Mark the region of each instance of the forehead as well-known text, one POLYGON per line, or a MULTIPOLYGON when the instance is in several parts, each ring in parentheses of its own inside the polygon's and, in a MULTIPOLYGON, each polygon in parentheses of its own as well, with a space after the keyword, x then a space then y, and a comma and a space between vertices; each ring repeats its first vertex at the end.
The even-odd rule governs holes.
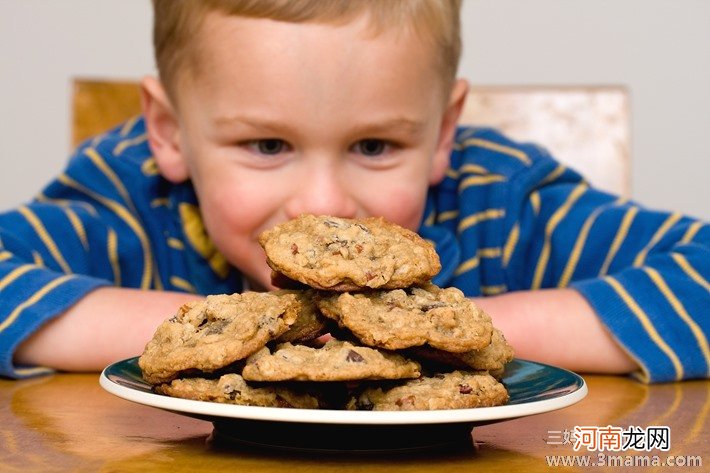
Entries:
POLYGON ((237 89, 241 87, 279 87, 306 86, 302 82, 338 83, 343 87, 356 87, 362 78, 357 74, 374 73, 381 80, 380 85, 383 89, 395 89, 419 83, 421 78, 438 79, 437 91, 443 91, 443 79, 434 46, 406 28, 373 29, 366 17, 362 15, 349 21, 335 24, 314 22, 296 23, 208 13, 194 41, 188 67, 184 68, 190 86, 237 89))

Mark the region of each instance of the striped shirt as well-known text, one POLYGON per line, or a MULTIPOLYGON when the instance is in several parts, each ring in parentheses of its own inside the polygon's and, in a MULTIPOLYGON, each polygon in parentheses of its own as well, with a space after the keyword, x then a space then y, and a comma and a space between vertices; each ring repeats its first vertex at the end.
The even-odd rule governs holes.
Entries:
MULTIPOLYGON (((648 383, 708 377, 710 366, 708 335, 710 331, 710 228, 704 223, 678 214, 655 211, 590 187, 579 174, 555 161, 539 146, 515 143, 491 129, 461 128, 458 132, 446 179, 429 191, 420 234, 434 243, 443 265, 433 282, 442 286, 456 286, 472 297, 543 288, 572 287, 584 296, 613 336, 642 367, 637 376, 648 383)), ((202 225, 194 190, 190 184, 173 185, 161 177, 148 147, 144 122, 138 117, 82 145, 71 159, 66 170, 30 203, 0 215, 0 376, 18 378, 52 371, 46 367, 15 365, 12 356, 19 343, 95 288, 105 285, 209 294, 241 292, 243 278, 215 249, 202 225)))

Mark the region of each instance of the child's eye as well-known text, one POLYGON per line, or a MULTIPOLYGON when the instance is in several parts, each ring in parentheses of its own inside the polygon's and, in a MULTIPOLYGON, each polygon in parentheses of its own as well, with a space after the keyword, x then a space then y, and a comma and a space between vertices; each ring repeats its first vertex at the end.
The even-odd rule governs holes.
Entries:
POLYGON ((390 145, 386 141, 379 139, 364 139, 354 144, 353 150, 358 153, 368 157, 376 157, 381 155, 388 151, 390 145))
POLYGON ((248 142, 248 147, 253 151, 259 154, 266 155, 276 155, 285 151, 287 151, 288 147, 287 143, 281 139, 271 138, 266 139, 261 139, 248 142))

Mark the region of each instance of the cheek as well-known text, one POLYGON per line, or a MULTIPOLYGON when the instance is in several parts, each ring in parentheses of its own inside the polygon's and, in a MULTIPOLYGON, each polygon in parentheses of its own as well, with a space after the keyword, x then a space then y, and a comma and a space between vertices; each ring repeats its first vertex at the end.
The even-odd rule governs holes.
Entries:
POLYGON ((231 192, 226 194, 218 193, 201 202, 201 207, 205 228, 212 242, 222 256, 245 276, 249 278, 256 287, 268 287, 270 271, 265 261, 265 257, 256 237, 263 228, 263 220, 268 212, 252 207, 259 202, 247 202, 240 193, 231 192))
POLYGON ((275 192, 269 190, 273 186, 259 174, 255 175, 246 170, 222 166, 210 169, 193 181, 204 217, 217 228, 224 226, 243 232, 258 225, 275 209, 279 207, 279 195, 275 192))
POLYGON ((270 201, 268 193, 250 184, 241 183, 236 180, 216 178, 209 180, 209 187, 195 185, 206 230, 217 247, 232 263, 235 256, 247 249, 261 229, 265 222, 271 218, 272 213, 278 209, 278 203, 270 201))
POLYGON ((249 215, 244 212, 244 207, 235 205, 231 205, 229 200, 219 200, 215 199, 214 201, 201 201, 201 210, 205 227, 213 242, 224 256, 234 264, 233 258, 235 254, 239 254, 243 250, 250 232, 250 228, 249 215))
POLYGON ((418 229, 423 215, 427 190, 428 186, 415 183, 408 184, 404 183, 395 183, 391 182, 381 185, 377 191, 376 198, 371 197, 368 204, 365 205, 366 214, 382 216, 387 220, 414 231, 418 229))
POLYGON ((426 198, 429 187, 429 177, 430 163, 424 152, 407 156, 405 165, 387 172, 366 173, 366 175, 353 176, 351 189, 361 205, 362 216, 371 215, 381 216, 394 223, 414 231, 418 230, 424 211, 426 198))

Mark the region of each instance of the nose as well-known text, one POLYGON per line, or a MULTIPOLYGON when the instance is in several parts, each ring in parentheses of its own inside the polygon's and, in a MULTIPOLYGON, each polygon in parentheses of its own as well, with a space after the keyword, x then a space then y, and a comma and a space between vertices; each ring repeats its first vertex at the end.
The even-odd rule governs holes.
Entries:
POLYGON ((317 215, 328 215, 349 218, 355 217, 358 206, 352 191, 354 183, 349 182, 344 170, 340 165, 332 163, 325 163, 319 162, 307 167, 301 175, 293 178, 298 180, 292 183, 293 193, 284 207, 288 218, 294 218, 301 214, 306 213, 317 215))

